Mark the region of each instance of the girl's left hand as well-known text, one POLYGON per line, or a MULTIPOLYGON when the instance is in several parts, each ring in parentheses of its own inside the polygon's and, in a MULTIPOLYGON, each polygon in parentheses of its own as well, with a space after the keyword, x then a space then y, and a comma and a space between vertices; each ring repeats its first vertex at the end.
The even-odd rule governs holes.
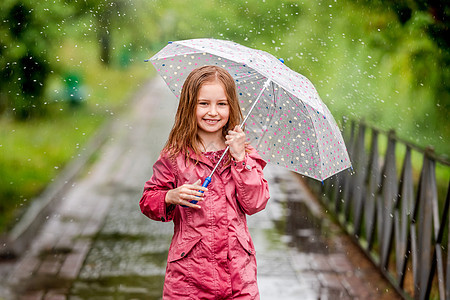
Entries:
POLYGON ((242 129, 241 129, 239 125, 238 125, 233 129, 235 130, 229 130, 228 133, 225 138, 226 138, 225 144, 227 144, 230 148, 230 152, 236 161, 240 161, 244 160, 245 156, 245 146, 246 136, 242 129))

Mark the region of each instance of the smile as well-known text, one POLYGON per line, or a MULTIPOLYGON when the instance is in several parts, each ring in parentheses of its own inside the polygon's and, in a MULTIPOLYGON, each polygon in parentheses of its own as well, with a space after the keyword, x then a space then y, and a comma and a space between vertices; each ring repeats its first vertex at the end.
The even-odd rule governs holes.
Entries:
POLYGON ((208 124, 209 124, 213 125, 218 123, 219 121, 220 123, 220 119, 203 119, 203 121, 207 123, 208 124))

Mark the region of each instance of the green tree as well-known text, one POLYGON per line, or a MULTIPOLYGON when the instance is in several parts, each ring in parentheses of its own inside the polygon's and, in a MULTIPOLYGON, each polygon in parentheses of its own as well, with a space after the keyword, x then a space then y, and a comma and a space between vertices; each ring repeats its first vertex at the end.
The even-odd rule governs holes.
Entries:
MULTIPOLYGON (((427 84, 432 87, 433 93, 429 98, 433 99, 438 109, 437 117, 439 118, 438 122, 447 121, 447 115, 450 110, 450 41, 449 37, 450 33, 450 5, 449 1, 443 0, 380 0, 378 3, 387 10, 394 13, 404 30, 404 31, 397 30, 397 33, 409 32, 409 37, 394 35, 387 37, 387 41, 398 53, 408 51, 408 56, 414 76, 411 83, 413 83, 412 90, 415 91, 427 81, 427 84), (408 49, 402 49, 406 47, 407 45, 408 49)), ((368 7, 374 6, 374 2, 366 2, 368 7)))
POLYGON ((43 97, 48 79, 51 74, 64 74, 68 70, 61 70, 54 58, 59 45, 63 43, 65 39, 79 39, 87 37, 99 43, 99 58, 106 66, 111 62, 112 32, 119 29, 124 22, 129 22, 131 31, 136 29, 135 23, 131 14, 127 14, 129 8, 134 4, 129 1, 121 1, 89 0, 83 1, 63 0, 59 1, 3 0, 0 5, 0 16, 2 20, 0 24, 0 114, 7 113, 13 115, 16 119, 25 120, 31 117, 41 115, 45 113, 43 97), (93 24, 94 35, 87 34, 77 21, 86 19, 93 24))
POLYGON ((46 22, 35 13, 32 5, 19 1, 9 2, 2 3, 1 18, 3 21, 0 25, 0 104, 1 110, 12 109, 17 119, 25 119, 36 113, 42 109, 42 104, 40 99, 44 91, 44 85, 48 76, 51 71, 51 67, 48 60, 48 54, 47 50, 51 44, 47 30, 46 22))

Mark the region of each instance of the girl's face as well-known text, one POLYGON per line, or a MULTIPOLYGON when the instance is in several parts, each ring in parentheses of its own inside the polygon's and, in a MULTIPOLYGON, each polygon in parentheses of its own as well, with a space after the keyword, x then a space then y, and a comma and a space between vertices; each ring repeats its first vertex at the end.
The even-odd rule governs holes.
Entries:
POLYGON ((216 81, 204 83, 199 90, 197 99, 196 114, 199 135, 215 133, 222 135, 222 129, 228 122, 230 112, 230 108, 224 88, 220 82, 216 81))

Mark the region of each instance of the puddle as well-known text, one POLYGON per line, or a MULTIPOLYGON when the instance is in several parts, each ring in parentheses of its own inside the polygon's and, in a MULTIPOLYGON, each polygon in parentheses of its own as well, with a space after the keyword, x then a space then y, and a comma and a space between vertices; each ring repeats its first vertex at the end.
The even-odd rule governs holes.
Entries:
POLYGON ((66 255, 72 252, 72 249, 68 247, 55 247, 57 248, 46 249, 40 252, 38 256, 41 260, 44 260, 45 258, 53 256, 54 257, 66 255))
POLYGON ((79 299, 115 299, 119 300, 138 299, 143 299, 154 300, 161 299, 162 295, 162 287, 164 280, 164 276, 116 276, 112 277, 105 277, 92 280, 77 280, 73 285, 67 298, 72 300, 79 299))
POLYGON ((116 224, 109 219, 102 231, 95 236, 95 240, 77 280, 73 283, 69 293, 67 299, 151 299, 161 299, 168 250, 171 236, 159 229, 160 224, 146 221, 142 225, 134 219, 116 224), (129 229, 133 227, 134 233, 129 229))
POLYGON ((70 288, 72 281, 64 278, 48 275, 42 274, 41 276, 35 277, 31 279, 21 281, 19 285, 13 287, 14 292, 18 295, 20 295, 34 291, 51 290, 57 291, 60 290, 64 291, 70 288))
POLYGON ((326 239, 330 233, 330 229, 327 223, 322 219, 314 215, 303 201, 290 201, 288 198, 287 205, 286 232, 290 237, 289 246, 297 248, 300 252, 310 253, 309 252, 324 254, 330 253, 330 245, 327 244, 326 239))

